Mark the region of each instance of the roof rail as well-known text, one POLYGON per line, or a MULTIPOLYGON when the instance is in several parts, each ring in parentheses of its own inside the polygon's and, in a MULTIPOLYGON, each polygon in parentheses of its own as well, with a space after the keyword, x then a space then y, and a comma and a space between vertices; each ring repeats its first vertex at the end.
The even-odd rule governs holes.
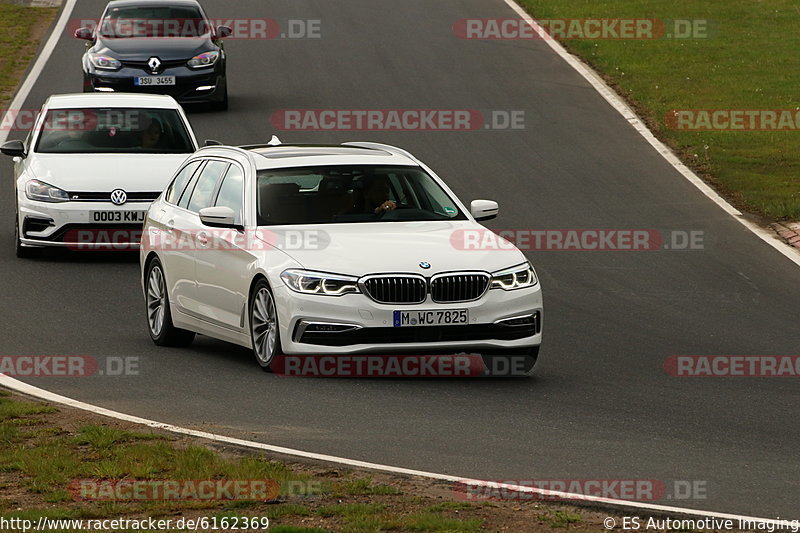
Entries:
POLYGON ((241 147, 234 146, 221 144, 216 145, 212 144, 210 145, 206 145, 201 147, 198 151, 203 150, 211 150, 215 149, 220 150, 229 150, 239 152, 243 151, 241 147))
POLYGON ((351 146, 372 149, 380 149, 397 155, 401 155, 409 158, 415 161, 419 161, 411 153, 403 149, 390 145, 381 143, 369 142, 347 142, 342 144, 342 146, 351 146))

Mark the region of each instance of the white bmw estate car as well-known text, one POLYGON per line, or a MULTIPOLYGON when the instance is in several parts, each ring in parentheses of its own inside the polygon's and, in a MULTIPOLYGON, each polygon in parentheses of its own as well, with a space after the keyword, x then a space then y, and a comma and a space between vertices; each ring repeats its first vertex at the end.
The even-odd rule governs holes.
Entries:
POLYGON ((481 353, 493 357, 525 357, 527 373, 536 361, 542 336, 542 295, 534 268, 514 245, 464 250, 455 237, 466 231, 489 232, 478 222, 497 216, 497 203, 478 199, 467 209, 433 171, 406 151, 385 144, 351 143, 340 145, 289 145, 271 144, 238 148, 217 146, 200 149, 183 164, 162 196, 151 205, 146 218, 140 255, 148 328, 153 341, 159 345, 189 345, 197 332, 253 349, 258 364, 266 370, 282 355, 481 353))
POLYGON ((6 142, 0 149, 3 154, 14 157, 16 212, 15 238, 17 256, 26 256, 43 247, 69 247, 75 249, 137 249, 145 213, 149 205, 163 190, 179 165, 199 147, 184 112, 172 97, 159 95, 109 94, 52 95, 45 103, 26 139, 6 142))

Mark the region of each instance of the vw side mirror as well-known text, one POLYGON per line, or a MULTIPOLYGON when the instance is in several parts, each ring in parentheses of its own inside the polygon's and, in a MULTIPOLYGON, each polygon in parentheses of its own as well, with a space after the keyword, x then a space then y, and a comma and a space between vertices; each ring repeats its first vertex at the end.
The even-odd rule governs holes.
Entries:
POLYGON ((24 145, 22 141, 18 140, 13 140, 5 143, 0 147, 0 153, 8 156, 15 157, 25 158, 27 154, 26 153, 24 145))

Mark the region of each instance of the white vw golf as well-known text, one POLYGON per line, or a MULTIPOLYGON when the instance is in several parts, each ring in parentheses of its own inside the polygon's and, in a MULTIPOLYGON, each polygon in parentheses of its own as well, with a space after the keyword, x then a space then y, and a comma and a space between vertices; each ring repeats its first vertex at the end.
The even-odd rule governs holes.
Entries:
POLYGON ((106 94, 52 95, 44 105, 26 139, 6 142, 0 149, 3 154, 14 157, 16 205, 15 230, 16 254, 21 257, 43 247, 68 247, 74 249, 133 249, 137 248, 147 206, 163 191, 170 177, 187 156, 197 149, 197 142, 184 112, 172 97, 158 95, 106 94))
POLYGON ((203 148, 188 159, 147 213, 140 255, 148 328, 157 345, 189 345, 196 332, 251 348, 262 368, 269 369, 279 356, 298 354, 432 354, 474 352, 487 356, 524 358, 528 372, 537 359, 542 333, 542 295, 534 268, 514 245, 464 249, 463 232, 489 232, 477 222, 497 216, 497 203, 476 199, 468 210, 433 171, 406 151, 379 143, 348 143, 341 145, 282 145, 275 138, 269 145, 203 148))

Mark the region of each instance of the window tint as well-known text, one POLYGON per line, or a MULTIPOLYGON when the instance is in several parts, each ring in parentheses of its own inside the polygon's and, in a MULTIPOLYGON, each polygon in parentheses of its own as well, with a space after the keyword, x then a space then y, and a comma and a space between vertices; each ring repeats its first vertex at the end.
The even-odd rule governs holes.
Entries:
POLYGON ((180 196, 177 205, 183 208, 187 208, 190 199, 193 191, 196 185, 202 169, 208 161, 202 160, 199 168, 194 174, 180 196))
POLYGON ((197 212, 201 209, 210 206, 217 182, 227 169, 228 163, 217 161, 209 161, 201 172, 199 177, 196 181, 196 183, 187 207, 190 211, 197 212))
POLYGON ((223 181, 219 191, 215 205, 229 207, 236 212, 236 216, 235 223, 238 225, 242 224, 243 192, 243 174, 241 169, 236 165, 231 165, 223 181))
POLYGON ((169 186, 165 195, 165 200, 169 203, 176 204, 187 185, 197 169, 202 162, 198 160, 190 163, 181 170, 169 186))
POLYGON ((257 220, 258 225, 343 223, 442 220, 466 220, 457 205, 433 178, 420 167, 402 166, 387 167, 366 165, 350 166, 324 166, 261 170, 257 174, 256 194, 257 220), (388 201, 394 204, 394 208, 384 211, 379 208, 388 201))
POLYGON ((74 154, 87 153, 162 153, 189 154, 195 151, 185 124, 177 110, 171 109, 131 108, 92 108, 50 109, 39 124, 40 133, 35 150, 40 153, 69 153, 74 154))
POLYGON ((201 12, 192 6, 166 6, 152 5, 150 6, 133 6, 111 7, 99 25, 98 32, 102 37, 109 38, 175 37, 197 37, 210 33, 211 25, 203 16, 201 12))

